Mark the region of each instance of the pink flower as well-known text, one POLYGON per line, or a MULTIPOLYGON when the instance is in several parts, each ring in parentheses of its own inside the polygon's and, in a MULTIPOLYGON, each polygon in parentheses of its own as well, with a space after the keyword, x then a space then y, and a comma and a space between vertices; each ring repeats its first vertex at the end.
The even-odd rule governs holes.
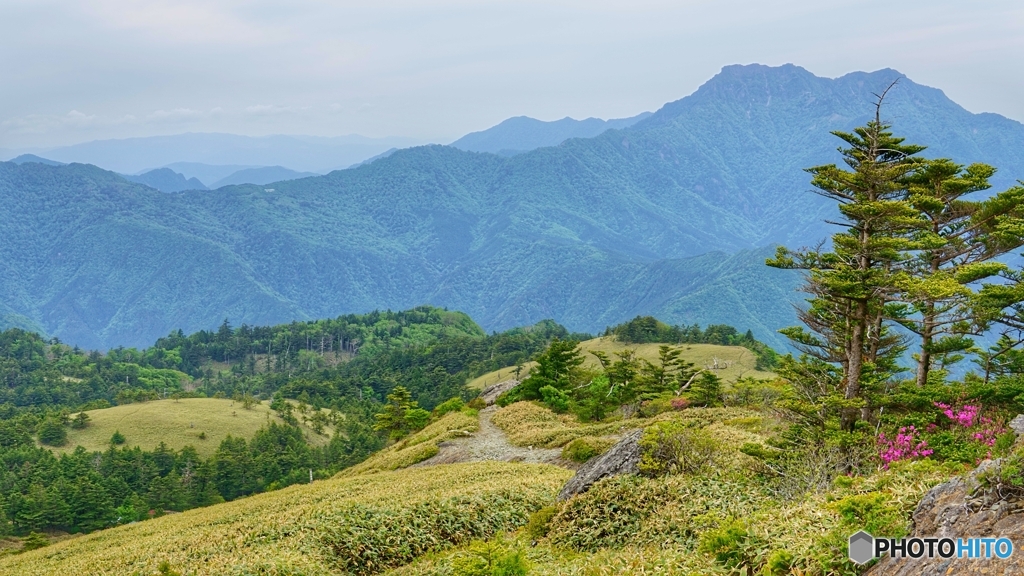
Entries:
POLYGON ((888 469, 890 463, 897 461, 930 456, 933 452, 927 445, 927 440, 918 439, 918 432, 914 426, 901 427, 895 438, 887 438, 884 433, 879 433, 878 444, 880 448, 879 456, 883 463, 883 468, 888 469))
POLYGON ((972 427, 976 422, 980 412, 980 406, 972 405, 965 405, 960 408, 955 408, 943 403, 935 402, 934 405, 942 410, 942 413, 953 422, 963 427, 972 427))

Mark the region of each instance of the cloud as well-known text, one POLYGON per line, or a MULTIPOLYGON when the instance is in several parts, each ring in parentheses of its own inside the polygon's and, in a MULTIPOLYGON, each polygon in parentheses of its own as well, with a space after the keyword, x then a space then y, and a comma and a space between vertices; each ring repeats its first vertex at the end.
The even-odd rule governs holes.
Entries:
POLYGON ((223 109, 218 107, 206 112, 181 107, 168 110, 159 109, 141 117, 131 114, 116 116, 105 116, 97 114, 87 114, 74 109, 62 115, 33 114, 10 118, 0 121, 0 132, 11 134, 42 134, 65 131, 81 131, 127 125, 139 126, 180 123, 199 121, 223 113, 223 109))
POLYGON ((199 119, 207 115, 203 113, 189 108, 175 108, 171 110, 157 110, 147 116, 147 119, 153 121, 183 121, 199 119))
POLYGON ((895 4, 881 0, 827 0, 816 3, 794 0, 635 0, 389 0, 385 2, 233 0, 0 0, 0 65, 4 83, 0 95, 0 134, 4 147, 66 144, 82 140, 143 135, 181 129, 242 133, 401 134, 430 140, 480 130, 516 114, 551 119, 567 116, 621 117, 656 108, 690 93, 726 64, 758 62, 773 65, 793 62, 825 77, 892 66, 916 81, 941 88, 963 106, 1024 119, 1024 60, 1014 56, 1024 45, 1024 11, 1018 0, 965 3, 960 0, 911 0, 895 4))
POLYGON ((303 108, 291 106, 267 105, 260 104, 249 106, 244 109, 245 114, 252 116, 262 116, 277 115, 295 112, 303 108))

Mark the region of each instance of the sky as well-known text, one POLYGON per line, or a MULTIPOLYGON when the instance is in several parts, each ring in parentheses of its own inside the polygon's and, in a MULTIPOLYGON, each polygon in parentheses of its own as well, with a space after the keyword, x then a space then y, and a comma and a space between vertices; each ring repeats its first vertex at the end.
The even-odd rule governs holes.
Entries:
POLYGON ((902 1, 635 0, 616 2, 601 0, 401 0, 351 1, 123 0, 0 0, 0 149, 46 148, 100 139, 198 132, 222 132, 255 136, 274 134, 402 136, 443 143, 520 114, 542 119, 632 116, 686 96, 728 64, 797 64, 820 76, 836 77, 852 71, 895 68, 916 82, 937 87, 971 112, 994 112, 1024 122, 1024 3, 1018 1, 902 1))

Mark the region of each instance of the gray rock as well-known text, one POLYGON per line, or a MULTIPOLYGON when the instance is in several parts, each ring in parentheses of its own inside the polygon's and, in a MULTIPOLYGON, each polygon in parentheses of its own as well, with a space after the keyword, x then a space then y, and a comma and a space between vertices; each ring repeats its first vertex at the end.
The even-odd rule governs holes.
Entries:
POLYGON ((513 388, 519 384, 519 380, 513 379, 510 380, 502 381, 487 387, 480 393, 480 397, 485 401, 488 406, 493 405, 501 394, 513 388))
POLYGON ((1024 414, 1019 414, 1008 423, 1009 427, 1019 436, 1024 435, 1024 414))
MULTIPOLYGON (((957 478, 934 487, 926 494, 913 513, 913 537, 963 538, 986 537, 1006 537, 1012 540, 1017 549, 1024 541, 1024 518, 1019 501, 1004 498, 979 482, 979 476, 999 468, 1001 459, 984 462, 964 478, 957 478)), ((927 558, 895 558, 885 555, 864 576, 948 576, 953 574, 969 576, 1024 575, 1024 556, 1016 552, 1007 560, 989 559, 984 560, 927 558)))
POLYGON ((640 457, 639 440, 642 434, 642 430, 635 430, 628 433, 616 444, 602 455, 593 458, 581 467, 573 477, 569 480, 558 495, 558 500, 563 501, 587 490, 595 483, 602 479, 619 475, 636 473, 640 457))

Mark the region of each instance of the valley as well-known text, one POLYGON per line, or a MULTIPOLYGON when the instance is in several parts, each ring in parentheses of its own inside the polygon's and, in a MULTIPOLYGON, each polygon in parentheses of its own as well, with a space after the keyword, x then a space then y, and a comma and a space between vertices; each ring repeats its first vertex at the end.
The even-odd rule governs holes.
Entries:
MULTIPOLYGON (((444 146, 409 147, 357 168, 297 180, 167 195, 126 182, 115 174, 86 165, 0 164, 0 219, 14 224, 0 240, 0 326, 23 326, 90 349, 145 345, 179 328, 188 332, 214 328, 226 317, 234 324, 268 324, 428 303, 466 311, 487 330, 501 330, 551 317, 574 330, 596 332, 637 315, 654 314, 672 323, 729 323, 780 349, 787 345, 775 330, 793 324, 799 274, 763 267, 775 244, 811 245, 828 235, 828 204, 809 191, 803 168, 838 159, 830 130, 848 130, 870 116, 871 91, 899 76, 894 69, 822 79, 797 66, 750 66, 729 66, 691 95, 669 104, 632 125, 507 157, 444 146)), ((984 161, 1000 168, 991 181, 996 190, 1012 184, 1024 168, 1024 125, 1002 117, 971 114, 937 91, 904 78, 891 95, 888 110, 899 119, 899 133, 928 144, 927 157, 950 156, 962 162, 984 161)))

